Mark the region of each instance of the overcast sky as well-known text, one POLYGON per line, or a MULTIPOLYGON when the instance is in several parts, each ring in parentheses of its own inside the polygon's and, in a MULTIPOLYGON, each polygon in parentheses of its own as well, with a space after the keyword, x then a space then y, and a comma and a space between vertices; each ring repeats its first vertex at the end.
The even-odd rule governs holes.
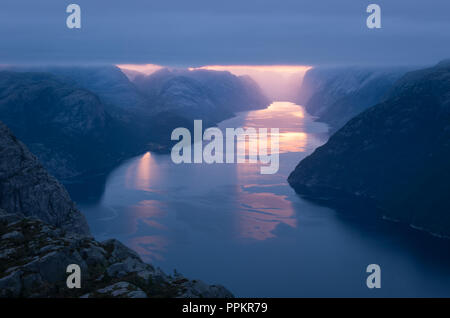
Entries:
POLYGON ((212 64, 296 64, 309 65, 332 64, 432 64, 444 58, 450 58, 450 0, 375 0, 371 1, 351 0, 128 0, 113 1, 99 0, 0 0, 0 64, 29 63, 150 63, 174 66, 198 66, 212 64), (82 30, 71 30, 66 27, 66 6, 71 3, 80 4, 82 11, 82 30), (382 11, 382 29, 371 30, 366 27, 366 6, 371 3, 380 4, 382 11))

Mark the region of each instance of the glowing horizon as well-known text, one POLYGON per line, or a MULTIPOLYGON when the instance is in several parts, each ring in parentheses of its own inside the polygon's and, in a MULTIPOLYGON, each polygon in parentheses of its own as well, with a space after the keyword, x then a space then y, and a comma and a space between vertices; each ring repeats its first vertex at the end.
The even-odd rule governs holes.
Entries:
POLYGON ((257 71, 262 72, 273 72, 291 74, 300 73, 304 73, 313 67, 312 66, 306 65, 206 65, 199 67, 190 67, 189 70, 196 70, 201 69, 221 71, 228 71, 236 75, 248 75, 244 73, 257 71))
MULTIPOLYGON (((314 67, 307 65, 206 65, 198 67, 187 67, 186 69, 190 71, 201 70, 222 71, 227 71, 236 76, 250 76, 260 87, 265 94, 272 100, 284 100, 295 101, 305 74, 309 70, 314 67)), ((133 72, 137 72, 148 75, 166 67, 161 65, 151 64, 119 64, 117 65, 132 81, 137 75, 133 72)))
POLYGON ((123 72, 125 70, 134 71, 148 75, 152 74, 152 73, 161 69, 165 67, 160 65, 154 64, 118 64, 115 66, 119 67, 123 72))
MULTIPOLYGON (((292 74, 294 73, 305 72, 312 68, 312 66, 306 65, 205 65, 198 67, 187 67, 187 69, 191 71, 200 69, 222 71, 229 71, 233 73, 241 73, 238 75, 242 75, 250 71, 273 72, 292 74)), ((116 66, 122 69, 130 70, 139 72, 148 75, 160 69, 168 67, 169 66, 156 65, 158 64, 145 63, 147 64, 117 64, 116 66)))
POLYGON ((255 80, 265 94, 272 100, 284 100, 295 101, 302 82, 306 72, 312 68, 312 66, 306 65, 207 65, 202 67, 192 68, 188 68, 191 70, 197 70, 201 69, 219 71, 227 71, 237 76, 242 76, 246 75, 255 80))

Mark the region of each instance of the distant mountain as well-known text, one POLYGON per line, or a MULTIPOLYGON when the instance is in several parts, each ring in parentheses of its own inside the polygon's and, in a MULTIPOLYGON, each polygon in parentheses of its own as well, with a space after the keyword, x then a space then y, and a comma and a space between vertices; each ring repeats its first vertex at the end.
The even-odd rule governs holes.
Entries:
MULTIPOLYGON (((133 138, 125 143, 134 149, 138 146, 141 151, 147 150, 167 152, 172 143, 170 136, 173 129, 177 127, 184 127, 188 128, 192 126, 192 122, 187 120, 183 114, 173 109, 165 109, 159 106, 163 101, 150 98, 144 93, 123 73, 121 69, 113 65, 105 65, 101 66, 46 67, 45 70, 55 75, 63 81, 93 93, 98 96, 108 114, 124 128, 118 134, 124 138, 133 138)), ((125 153, 130 151, 124 146, 125 153)), ((188 108, 186 112, 192 112, 188 108)), ((123 147, 120 142, 118 146, 123 147)))
POLYGON ((135 70, 125 69, 127 68, 121 68, 121 71, 127 76, 129 80, 133 81, 137 76, 145 76, 145 73, 140 72, 135 70))
POLYGON ((444 61, 434 67, 408 73, 399 80, 389 92, 385 100, 352 119, 342 128, 333 135, 325 145, 316 149, 314 153, 302 160, 288 178, 290 185, 299 193, 312 199, 334 205, 343 210, 356 210, 361 216, 373 212, 377 215, 398 221, 440 235, 450 236, 450 61, 444 61))
POLYGON ((154 116, 160 113, 166 114, 168 113, 190 119, 203 119, 206 123, 214 124, 226 118, 233 116, 235 112, 243 111, 265 107, 271 102, 264 96, 259 87, 250 77, 242 76, 238 77, 228 72, 220 71, 176 69, 172 70, 164 68, 155 72, 148 76, 142 73, 124 70, 112 65, 103 65, 101 66, 53 66, 31 67, 9 67, 11 71, 42 72, 54 74, 63 81, 96 94, 100 99, 110 114, 117 117, 129 118, 131 114, 142 116, 154 116))
POLYGON ((202 84, 211 95, 218 107, 234 113, 244 111, 263 108, 272 102, 265 97, 257 83, 250 76, 236 76, 226 71, 199 70, 185 71, 183 72, 186 77, 191 78, 202 84))
POLYGON ((170 70, 165 68, 155 72, 147 76, 136 76, 134 82, 141 92, 149 97, 160 110, 171 111, 190 119, 202 119, 213 124, 232 116, 237 112, 266 107, 270 102, 264 95, 257 84, 250 77, 239 77, 227 72, 203 70, 170 70))
POLYGON ((109 170, 122 160, 146 151, 168 152, 174 142, 170 140, 171 131, 177 127, 185 127, 191 129, 194 119, 204 119, 204 127, 211 126, 226 118, 233 116, 234 112, 267 106, 268 102, 261 93, 258 86, 249 78, 237 77, 227 72, 178 70, 178 71, 161 70, 150 76, 137 76, 136 83, 131 82, 121 70, 114 66, 74 67, 47 67, 8 67, 9 71, 0 71, 0 117, 12 130, 38 157, 47 169, 59 179, 65 182, 84 176, 90 176, 109 170))
POLYGON ((232 112, 226 109, 217 106, 213 97, 207 89, 197 81, 185 76, 176 76, 164 82, 156 98, 160 102, 158 103, 164 110, 174 112, 180 114, 190 119, 201 119, 209 121, 213 124, 225 119, 233 116, 232 112))
POLYGON ((37 72, 44 73, 50 73, 59 77, 62 81, 82 89, 88 90, 98 96, 105 105, 110 106, 114 106, 120 109, 131 111, 142 111, 149 108, 149 101, 139 92, 137 88, 119 68, 113 65, 103 65, 99 66, 60 66, 10 67, 11 71, 37 72))
POLYGON ((157 98, 166 82, 176 77, 176 73, 166 68, 157 71, 152 73, 153 74, 147 75, 143 74, 135 76, 133 82, 141 92, 152 99, 157 98))
POLYGON ((340 128, 351 118, 368 108, 382 101, 388 91, 399 78, 407 72, 408 68, 376 68, 346 67, 324 68, 319 67, 309 70, 306 74, 303 81, 298 100, 301 105, 305 105, 306 110, 311 114, 318 117, 318 120, 330 124, 332 133, 340 128))
POLYGON ((127 127, 126 123, 120 121, 109 114, 98 96, 89 91, 77 87, 51 74, 45 73, 32 73, 0 72, 0 119, 11 128, 14 133, 33 151, 50 171, 60 179, 64 179, 91 172, 113 165, 125 157, 139 149, 139 141, 136 133, 127 127))

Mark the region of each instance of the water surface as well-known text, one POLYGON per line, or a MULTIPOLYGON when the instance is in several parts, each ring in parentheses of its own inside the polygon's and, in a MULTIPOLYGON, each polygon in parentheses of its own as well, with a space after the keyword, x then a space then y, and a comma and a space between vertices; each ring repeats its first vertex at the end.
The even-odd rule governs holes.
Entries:
POLYGON ((175 269, 189 278, 198 278, 210 283, 222 283, 237 296, 248 297, 350 296, 450 296, 450 263, 448 242, 386 222, 366 222, 345 218, 331 209, 303 200, 287 185, 286 178, 300 160, 326 141, 328 129, 326 125, 313 120, 301 106, 285 102, 275 102, 267 109, 243 113, 220 124, 219 128, 248 127, 280 128, 280 169, 276 175, 260 175, 259 164, 173 164, 169 155, 158 155, 149 152, 128 160, 110 174, 98 204, 90 205, 79 202, 79 206, 86 216, 94 236, 98 239, 116 238, 135 250, 146 260, 168 272, 175 269), (370 290, 366 287, 366 266, 373 263, 380 264, 382 272, 382 289, 370 290))

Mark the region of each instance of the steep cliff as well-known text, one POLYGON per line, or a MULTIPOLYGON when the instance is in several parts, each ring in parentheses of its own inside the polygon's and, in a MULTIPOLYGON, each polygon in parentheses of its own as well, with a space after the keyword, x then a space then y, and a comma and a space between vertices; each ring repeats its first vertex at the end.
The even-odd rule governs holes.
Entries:
POLYGON ((136 111, 143 110, 151 107, 145 97, 139 92, 137 88, 117 66, 111 65, 99 65, 97 66, 35 66, 31 67, 19 66, 11 66, 4 69, 15 72, 42 73, 51 74, 57 77, 61 81, 81 89, 87 90, 97 95, 104 105, 110 106, 109 111, 117 107, 117 110, 136 111))
POLYGON ((372 212, 439 235, 450 236, 450 145, 450 61, 444 61, 434 67, 408 73, 390 90, 385 101, 370 108, 354 118, 332 136, 326 144, 316 149, 314 153, 300 162, 288 179, 289 183, 297 192, 310 198, 338 206, 342 210, 356 209, 359 214, 364 215, 372 212))
POLYGON ((34 155, 29 152, 25 145, 15 138, 7 127, 2 123, 0 123, 0 208, 4 209, 11 213, 20 213, 27 216, 34 216, 48 223, 73 233, 89 234, 89 230, 83 215, 77 210, 63 186, 53 177, 49 175, 34 155))
POLYGON ((13 132, 19 139, 25 143, 51 173, 60 180, 94 172, 114 165, 121 159, 128 157, 139 150, 145 145, 134 128, 129 126, 126 122, 112 116, 108 111, 98 96, 89 91, 73 85, 51 74, 45 73, 34 73, 0 72, 0 118, 13 132))
POLYGON ((190 119, 200 119, 213 124, 232 116, 237 112, 266 107, 270 102, 264 95, 257 84, 250 77, 239 77, 227 72, 203 70, 176 70, 162 69, 148 76, 136 76, 134 82, 141 92, 147 95, 154 103, 157 109, 173 112, 190 119))
POLYGON ((340 128, 350 119, 368 108, 382 101, 387 93, 393 85, 407 70, 406 68, 379 68, 347 67, 325 68, 320 67, 309 70, 305 75, 298 99, 299 103, 305 106, 308 112, 313 115, 318 117, 319 120, 328 123, 331 127, 331 131, 334 132, 340 128))

